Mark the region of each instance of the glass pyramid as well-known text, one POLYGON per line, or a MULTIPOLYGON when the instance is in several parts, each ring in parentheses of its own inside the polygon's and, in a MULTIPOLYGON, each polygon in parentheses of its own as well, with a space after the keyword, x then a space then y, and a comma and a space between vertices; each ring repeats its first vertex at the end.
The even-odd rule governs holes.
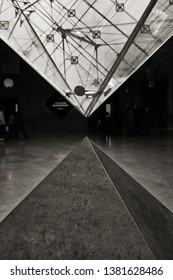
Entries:
POLYGON ((89 116, 143 63, 165 42, 173 35, 173 0, 121 0, 117 1, 113 0, 36 0, 0 0, 0 38, 10 46, 37 71, 48 81, 72 104, 85 116, 89 116))

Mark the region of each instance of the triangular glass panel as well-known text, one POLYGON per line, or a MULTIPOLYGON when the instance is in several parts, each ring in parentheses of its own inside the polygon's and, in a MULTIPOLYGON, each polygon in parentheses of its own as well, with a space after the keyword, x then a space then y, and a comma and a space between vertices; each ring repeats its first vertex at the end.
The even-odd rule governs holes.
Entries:
POLYGON ((165 42, 172 36, 173 32, 172 26, 173 20, 172 16, 173 12, 173 8, 172 1, 154 0, 123 0, 119 1, 105 0, 65 0, 61 1, 49 0, 1 0, 0 9, 0 38, 10 46, 64 96, 77 109, 85 116, 89 116, 133 73, 165 42))

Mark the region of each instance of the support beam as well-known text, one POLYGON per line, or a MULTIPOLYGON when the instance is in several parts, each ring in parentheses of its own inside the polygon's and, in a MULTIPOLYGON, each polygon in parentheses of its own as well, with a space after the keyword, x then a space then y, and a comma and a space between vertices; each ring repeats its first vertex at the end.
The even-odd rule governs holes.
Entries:
MULTIPOLYGON (((128 35, 115 24, 110 20, 103 14, 93 6, 93 3, 92 5, 86 0, 84 0, 86 4, 90 7, 104 19, 106 20, 104 21, 106 21, 117 30, 124 36, 127 38, 129 38, 128 35)), ((144 50, 138 45, 134 42, 134 45, 139 49, 145 54, 147 54, 145 50, 144 50)))
POLYGON ((70 86, 69 85, 59 70, 57 66, 50 55, 46 49, 44 45, 40 39, 38 35, 31 24, 29 20, 22 9, 19 7, 20 10, 24 17, 31 29, 34 34, 42 47, 45 52, 53 65, 60 76, 62 80, 69 90, 71 90, 70 86))
POLYGON ((116 71, 118 67, 124 58, 129 49, 134 42, 135 39, 145 22, 152 10, 156 4, 158 0, 151 0, 147 7, 136 26, 130 36, 120 53, 115 61, 106 77, 100 86, 100 87, 98 90, 98 94, 97 94, 88 108, 86 112, 86 116, 89 116, 96 104, 100 97, 104 91, 109 82, 116 71))
POLYGON ((67 34, 70 37, 72 37, 78 40, 86 43, 91 45, 95 47, 96 46, 98 45, 94 42, 94 41, 86 39, 86 38, 79 36, 78 35, 73 33, 71 29, 64 29, 55 22, 54 23, 56 27, 57 28, 53 27, 53 30, 60 32, 62 36, 66 37, 67 34))
POLYGON ((38 0, 36 0, 36 1, 28 5, 23 11, 28 10, 26 9, 30 8, 38 2, 40 1, 38 0))
MULTIPOLYGON (((60 31, 62 34, 63 32, 69 36, 74 37, 74 38, 89 44, 95 47, 96 46, 98 45, 92 40, 91 39, 90 37, 85 34, 85 38, 84 36, 82 37, 77 35, 72 32, 74 30, 68 29, 63 29, 62 26, 60 26, 55 20, 54 23, 56 27, 57 25, 57 31, 60 31)), ((81 20, 83 16, 87 13, 90 8, 90 7, 89 7, 82 16, 81 18, 78 18, 76 15, 76 19, 79 21, 72 27, 74 28, 75 25, 79 22, 81 22, 81 20)), ((67 11, 68 11, 67 7, 63 5, 63 4, 58 1, 58 4, 62 6, 61 7, 67 11)), ((94 4, 96 1, 93 3, 94 4)))
POLYGON ((65 39, 67 38, 62 35, 62 39, 63 51, 63 58, 64 70, 64 74, 65 80, 67 80, 66 77, 66 62, 65 49, 65 39))

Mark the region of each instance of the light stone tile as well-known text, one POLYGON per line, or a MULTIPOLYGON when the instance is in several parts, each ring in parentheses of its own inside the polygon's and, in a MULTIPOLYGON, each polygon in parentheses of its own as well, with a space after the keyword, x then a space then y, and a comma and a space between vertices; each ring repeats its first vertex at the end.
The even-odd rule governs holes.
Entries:
POLYGON ((8 212, 6 211, 0 211, 0 223, 8 214, 8 212))
POLYGON ((10 208, 3 196, 3 194, 4 193, 0 192, 0 211, 3 212, 7 212, 11 209, 10 208))

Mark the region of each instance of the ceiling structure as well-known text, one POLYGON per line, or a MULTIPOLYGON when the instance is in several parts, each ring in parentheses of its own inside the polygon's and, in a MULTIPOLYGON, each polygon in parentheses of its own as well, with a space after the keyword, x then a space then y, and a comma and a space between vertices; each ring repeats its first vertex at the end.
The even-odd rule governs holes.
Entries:
POLYGON ((173 0, 72 0, 0 0, 0 38, 10 46, 39 73, 57 89, 60 93, 84 115, 88 117, 133 73, 165 42, 173 35, 173 0))

